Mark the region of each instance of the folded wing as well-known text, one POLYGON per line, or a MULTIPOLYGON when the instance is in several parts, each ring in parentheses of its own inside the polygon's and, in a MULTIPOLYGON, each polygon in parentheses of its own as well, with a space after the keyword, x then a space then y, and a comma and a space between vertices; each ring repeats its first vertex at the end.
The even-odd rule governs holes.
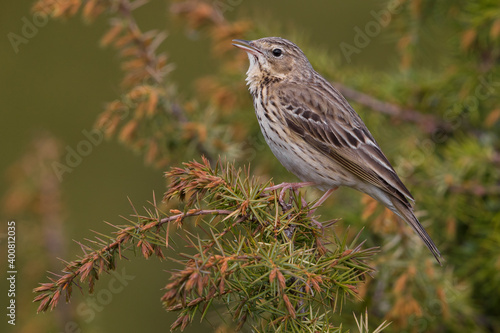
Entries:
POLYGON ((398 199, 407 206, 411 207, 409 200, 413 201, 413 197, 399 178, 373 137, 357 114, 337 90, 330 85, 312 86, 296 85, 291 83, 287 83, 282 86, 278 95, 281 110, 285 110, 284 116, 289 129, 317 150, 328 156, 365 182, 372 184, 398 199))

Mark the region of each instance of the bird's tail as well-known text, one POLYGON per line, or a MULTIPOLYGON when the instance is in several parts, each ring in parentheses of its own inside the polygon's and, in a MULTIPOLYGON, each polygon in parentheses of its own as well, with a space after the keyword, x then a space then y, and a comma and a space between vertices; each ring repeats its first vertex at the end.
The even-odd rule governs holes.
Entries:
POLYGON ((442 266, 441 255, 439 251, 429 235, 421 224, 415 216, 411 207, 403 203, 397 198, 393 197, 391 200, 395 209, 394 212, 408 223, 421 238, 432 253, 439 264, 442 266))

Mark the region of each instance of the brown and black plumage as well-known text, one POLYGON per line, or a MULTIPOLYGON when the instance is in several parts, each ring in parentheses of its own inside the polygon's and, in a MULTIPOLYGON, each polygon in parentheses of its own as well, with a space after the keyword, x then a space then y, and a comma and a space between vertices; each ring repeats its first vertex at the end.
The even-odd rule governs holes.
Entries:
POLYGON ((339 186, 351 187, 369 195, 382 203, 408 223, 423 240, 438 262, 441 256, 436 246, 413 213, 412 203, 413 197, 402 182, 361 119, 345 99, 331 84, 315 71, 302 51, 290 41, 277 37, 270 37, 252 41, 234 40, 234 45, 246 51, 250 61, 246 79, 253 98, 256 114, 265 139, 274 154, 285 167, 303 181, 327 192, 326 197, 339 186))

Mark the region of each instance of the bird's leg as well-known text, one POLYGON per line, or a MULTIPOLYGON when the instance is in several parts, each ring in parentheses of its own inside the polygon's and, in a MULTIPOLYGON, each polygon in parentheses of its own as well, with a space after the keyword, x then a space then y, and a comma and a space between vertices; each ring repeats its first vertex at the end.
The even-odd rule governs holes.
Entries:
POLYGON ((332 188, 326 191, 323 195, 312 207, 308 214, 308 216, 311 216, 316 210, 334 191, 338 189, 338 187, 334 187, 336 188, 332 188))
POLYGON ((315 183, 313 182, 298 182, 296 183, 283 183, 269 187, 265 188, 264 191, 271 191, 279 189, 281 189, 278 199, 280 204, 283 208, 287 206, 284 202, 284 196, 286 192, 286 190, 293 190, 295 191, 302 187, 315 185, 315 183))
MULTIPOLYGON (((323 233, 324 228, 322 224, 315 219, 313 218, 311 218, 312 223, 318 227, 321 231, 323 233)), ((308 207, 308 203, 307 202, 304 198, 305 197, 301 197, 301 208, 306 208, 308 207)), ((294 189, 295 195, 298 195, 298 188, 294 189)), ((309 218, 311 216, 309 212, 308 215, 309 218)))
MULTIPOLYGON (((270 187, 264 189, 264 191, 270 191, 274 190, 281 189, 279 196, 279 204, 284 208, 288 206, 284 202, 284 197, 286 190, 293 190, 297 195, 297 190, 302 187, 315 185, 315 182, 300 182, 298 183, 283 183, 270 187)), ((326 191, 322 197, 316 202, 308 213, 308 217, 312 216, 317 208, 338 188, 336 187, 326 191)), ((323 225, 315 219, 311 218, 312 223, 316 225, 320 229, 323 231, 323 225)), ((303 197, 301 203, 302 207, 307 207, 307 202, 303 197)))
POLYGON ((308 217, 310 217, 312 222, 323 232, 324 231, 324 227, 322 223, 318 222, 316 219, 312 218, 312 216, 318 207, 339 187, 335 187, 326 191, 320 199, 315 203, 311 209, 308 214, 308 217))

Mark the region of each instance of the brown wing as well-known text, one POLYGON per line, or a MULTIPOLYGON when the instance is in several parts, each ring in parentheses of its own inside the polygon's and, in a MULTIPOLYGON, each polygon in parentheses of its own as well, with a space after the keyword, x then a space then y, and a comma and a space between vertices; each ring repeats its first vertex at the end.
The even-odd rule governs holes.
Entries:
POLYGON ((325 81, 314 85, 307 86, 288 83, 283 83, 278 91, 279 101, 289 128, 313 147, 336 161, 346 169, 367 183, 374 185, 397 198, 410 207, 407 198, 413 200, 411 194, 401 181, 361 119, 339 92, 325 81))

